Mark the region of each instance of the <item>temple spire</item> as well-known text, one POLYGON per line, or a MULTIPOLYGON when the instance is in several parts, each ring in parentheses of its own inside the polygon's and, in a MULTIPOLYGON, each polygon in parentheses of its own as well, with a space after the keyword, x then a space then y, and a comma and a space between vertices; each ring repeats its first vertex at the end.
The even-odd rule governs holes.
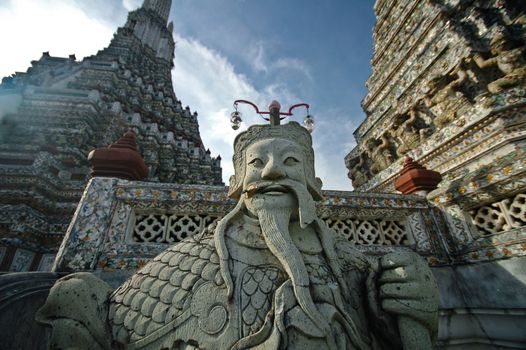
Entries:
POLYGON ((152 10, 156 13, 166 22, 168 21, 172 1, 170 0, 144 0, 142 7, 146 9, 148 9, 152 10))

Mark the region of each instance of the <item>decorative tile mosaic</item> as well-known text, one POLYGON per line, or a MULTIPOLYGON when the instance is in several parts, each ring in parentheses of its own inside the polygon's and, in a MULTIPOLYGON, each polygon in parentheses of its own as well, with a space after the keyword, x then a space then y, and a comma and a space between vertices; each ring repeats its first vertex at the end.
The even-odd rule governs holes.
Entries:
POLYGON ((31 252, 23 249, 17 249, 13 258, 9 271, 14 272, 20 272, 29 271, 34 255, 35 254, 31 252))
POLYGON ((489 164, 484 164, 460 178, 430 193, 429 197, 435 204, 446 205, 459 204, 463 210, 467 210, 509 195, 515 193, 526 186, 526 144, 503 157, 499 157, 489 164))
MULTIPOLYGON (((500 144, 504 140, 513 139, 524 135, 525 131, 521 128, 515 127, 509 127, 505 129, 507 125, 513 125, 526 117, 526 109, 504 111, 499 113, 499 109, 487 110, 481 114, 474 113, 465 118, 466 122, 462 127, 454 123, 446 126, 431 136, 427 141, 408 153, 412 157, 423 165, 433 169, 440 165, 442 174, 449 171, 485 152, 490 148, 500 144), (474 149, 477 144, 481 146, 474 149)), ((360 187, 360 191, 367 191, 386 190, 403 167, 400 162, 396 162, 360 187)), ((526 97, 518 105, 520 106, 526 104, 526 97)), ((513 92, 508 92, 509 96, 513 92)))
POLYGON ((43 271, 47 272, 51 271, 52 267, 56 257, 54 254, 43 254, 41 260, 37 269, 39 271, 43 271))

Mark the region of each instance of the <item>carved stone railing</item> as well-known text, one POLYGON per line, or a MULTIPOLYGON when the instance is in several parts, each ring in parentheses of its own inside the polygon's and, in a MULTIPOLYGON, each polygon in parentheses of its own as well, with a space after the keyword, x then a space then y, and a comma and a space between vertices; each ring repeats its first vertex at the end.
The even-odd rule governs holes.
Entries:
MULTIPOLYGON (((65 271, 94 270, 99 272, 134 271, 167 247, 189 236, 200 232, 230 211, 236 203, 227 197, 227 187, 217 186, 178 185, 128 181, 109 178, 93 178, 88 185, 63 242, 55 262, 55 271, 65 271)), ((445 227, 441 216, 425 198, 417 196, 390 194, 364 194, 348 192, 324 191, 324 200, 317 204, 318 215, 334 230, 355 244, 357 248, 370 254, 379 254, 398 249, 413 249, 435 262, 446 259, 440 236, 445 227)))
MULTIPOLYGON (((176 243, 194 234, 200 233, 209 225, 216 223, 222 217, 214 215, 177 213, 168 214, 145 213, 134 216, 133 230, 127 242, 150 243, 160 243, 171 244, 176 243)), ((407 218, 391 219, 364 219, 324 218, 327 225, 352 242, 356 244, 401 245, 409 245, 414 242, 412 236, 407 227, 407 218)))
POLYGON ((522 227, 526 227, 526 194, 520 193, 511 198, 507 198, 472 210, 470 213, 473 219, 474 224, 482 235, 489 235, 522 227))

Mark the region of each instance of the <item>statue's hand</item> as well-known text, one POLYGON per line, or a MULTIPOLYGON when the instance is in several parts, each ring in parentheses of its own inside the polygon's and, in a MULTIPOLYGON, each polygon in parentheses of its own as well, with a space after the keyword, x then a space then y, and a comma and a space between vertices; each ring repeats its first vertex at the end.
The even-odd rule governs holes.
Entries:
POLYGON ((381 272, 378 282, 380 299, 383 310, 393 315, 410 317, 424 325, 429 331, 432 336, 436 332, 438 319, 438 289, 432 273, 425 260, 415 253, 407 252, 389 253, 382 257, 380 261, 381 272))

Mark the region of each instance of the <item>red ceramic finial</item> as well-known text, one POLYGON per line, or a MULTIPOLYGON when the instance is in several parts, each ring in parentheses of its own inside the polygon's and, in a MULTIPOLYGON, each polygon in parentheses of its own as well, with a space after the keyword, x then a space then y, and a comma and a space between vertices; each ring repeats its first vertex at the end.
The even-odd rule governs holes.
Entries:
POLYGON ((442 180, 441 174, 435 171, 429 170, 413 160, 410 156, 406 155, 404 158, 403 168, 399 175, 395 180, 394 184, 396 189, 404 194, 409 194, 417 192, 423 192, 427 193, 437 188, 438 183, 442 180))
POLYGON ((118 141, 109 146, 109 148, 115 148, 130 149, 136 151, 137 151, 136 136, 133 130, 129 129, 118 141))
POLYGON ((147 176, 148 170, 144 160, 137 150, 136 137, 134 132, 130 128, 118 141, 107 147, 97 149, 90 152, 88 159, 92 167, 91 177, 114 177, 131 180, 144 180, 147 176))

